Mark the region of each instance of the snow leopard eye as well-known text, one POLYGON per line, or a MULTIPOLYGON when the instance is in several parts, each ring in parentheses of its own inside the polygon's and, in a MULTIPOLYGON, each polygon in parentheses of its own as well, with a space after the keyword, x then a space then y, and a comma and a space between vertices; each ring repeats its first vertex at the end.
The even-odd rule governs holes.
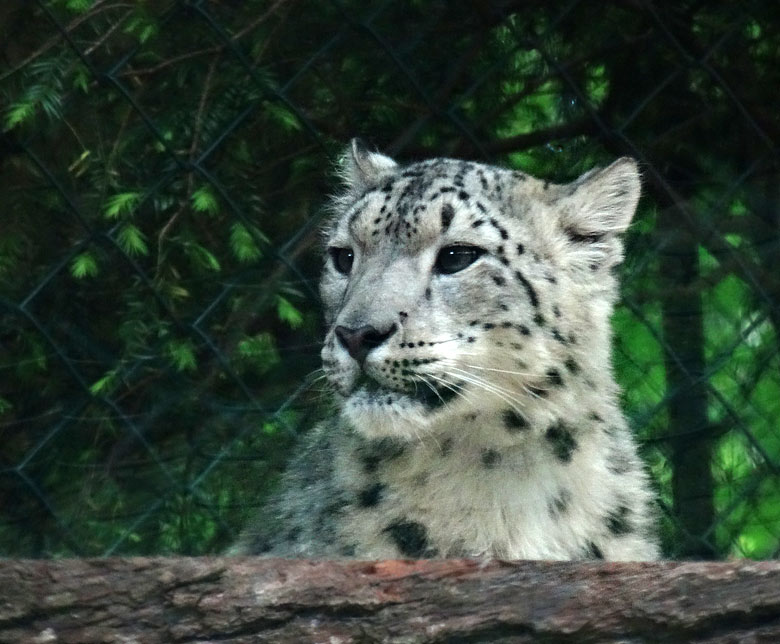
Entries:
POLYGON ((349 248, 329 247, 329 252, 335 268, 339 272, 346 275, 350 273, 354 260, 354 252, 349 248))
POLYGON ((458 245, 443 247, 439 252, 434 267, 437 272, 443 274, 452 274, 461 271, 476 261, 485 251, 482 249, 474 246, 458 245))

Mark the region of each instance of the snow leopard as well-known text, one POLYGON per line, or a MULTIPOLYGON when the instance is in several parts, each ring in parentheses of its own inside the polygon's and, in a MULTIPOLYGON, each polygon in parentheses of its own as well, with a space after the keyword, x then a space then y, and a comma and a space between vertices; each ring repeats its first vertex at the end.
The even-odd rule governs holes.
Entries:
POLYGON ((402 165, 354 140, 342 160, 343 190, 333 201, 334 214, 324 230, 326 253, 320 289, 326 327, 321 364, 333 396, 333 412, 308 434, 260 519, 244 531, 232 553, 270 556, 377 559, 454 557, 571 560, 653 560, 660 555, 654 528, 654 494, 625 417, 612 369, 610 316, 619 291, 614 271, 623 259, 622 237, 632 218, 641 192, 637 162, 624 157, 566 184, 551 183, 516 170, 440 157, 402 165))

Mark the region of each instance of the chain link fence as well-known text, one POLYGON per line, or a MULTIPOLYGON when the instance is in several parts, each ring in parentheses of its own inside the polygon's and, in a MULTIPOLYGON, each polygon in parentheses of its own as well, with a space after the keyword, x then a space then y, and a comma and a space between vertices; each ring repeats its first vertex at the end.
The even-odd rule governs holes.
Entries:
POLYGON ((488 160, 561 182, 623 154, 638 158, 644 174, 644 199, 628 237, 622 303, 614 316, 616 369, 629 415, 658 488, 665 552, 672 557, 775 557, 780 551, 780 176, 778 162, 780 115, 773 105, 780 80, 780 5, 764 2, 659 3, 637 0, 599 3, 492 0, 482 3, 267 0, 201 0, 148 3, 117 0, 18 0, 0 6, 0 101, 3 122, 0 165, 0 555, 21 557, 221 552, 272 489, 297 436, 321 415, 325 396, 317 377, 320 329, 316 291, 318 230, 328 195, 335 190, 334 160, 349 137, 360 136, 402 161, 443 155, 488 160))

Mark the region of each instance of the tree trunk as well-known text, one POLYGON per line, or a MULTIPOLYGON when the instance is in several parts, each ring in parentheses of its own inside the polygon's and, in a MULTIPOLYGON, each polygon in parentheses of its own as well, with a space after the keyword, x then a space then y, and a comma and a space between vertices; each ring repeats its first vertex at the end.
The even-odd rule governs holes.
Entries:
POLYGON ((663 328, 669 421, 668 432, 671 437, 672 490, 675 520, 680 524, 682 540, 676 555, 681 557, 711 559, 717 554, 713 543, 706 540, 715 521, 712 467, 712 434, 707 414, 707 400, 704 347, 704 330, 699 269, 699 248, 694 236, 686 229, 681 229, 680 222, 683 217, 677 208, 671 207, 663 213, 660 220, 662 230, 669 233, 669 244, 663 249, 661 273, 665 287, 662 297, 663 328))
POLYGON ((0 565, 0 642, 71 643, 285 642, 460 642, 651 642, 780 642, 780 562, 679 563, 479 562, 464 560, 336 562, 250 558, 145 558, 41 561, 6 561, 0 565))

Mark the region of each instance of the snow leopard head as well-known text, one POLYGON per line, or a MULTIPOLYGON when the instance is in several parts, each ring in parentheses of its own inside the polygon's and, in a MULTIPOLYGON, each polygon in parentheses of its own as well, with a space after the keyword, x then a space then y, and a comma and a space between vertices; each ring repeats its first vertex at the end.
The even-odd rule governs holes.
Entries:
POLYGON ((364 436, 414 438, 489 416, 506 426, 505 440, 511 441, 533 415, 550 414, 567 406, 585 388, 613 388, 609 366, 609 317, 617 289, 612 269, 622 261, 621 234, 627 229, 637 204, 641 185, 635 161, 622 157, 607 168, 591 170, 570 184, 552 184, 515 171, 474 162, 437 158, 402 166, 386 156, 368 151, 354 140, 342 163, 346 189, 335 201, 335 215, 325 231, 327 254, 321 286, 327 329, 322 355, 325 374, 341 400, 343 417, 364 436))

